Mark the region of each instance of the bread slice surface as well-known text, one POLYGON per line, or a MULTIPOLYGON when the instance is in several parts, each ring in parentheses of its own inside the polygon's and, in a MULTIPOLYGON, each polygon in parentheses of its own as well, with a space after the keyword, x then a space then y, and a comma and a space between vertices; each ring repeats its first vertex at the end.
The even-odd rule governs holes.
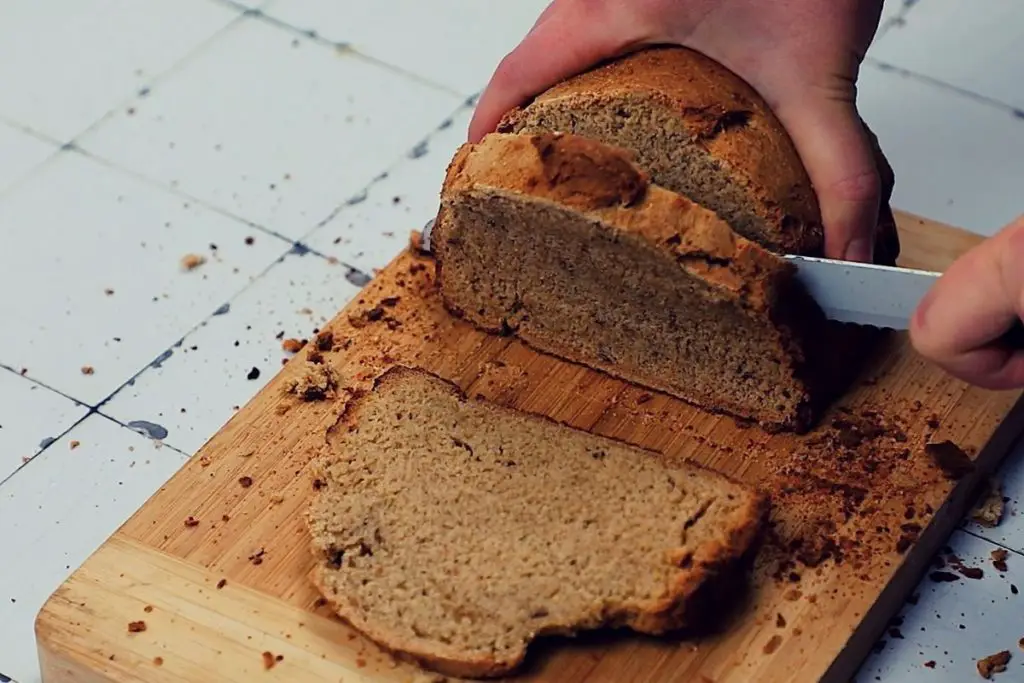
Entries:
POLYGON ((419 369, 395 368, 381 377, 371 392, 353 399, 329 436, 329 453, 316 464, 317 489, 308 517, 317 563, 313 580, 341 617, 389 650, 447 675, 480 677, 507 674, 521 663, 530 642, 538 636, 620 625, 653 635, 684 626, 700 626, 700 593, 725 578, 752 549, 767 514, 765 497, 710 470, 688 465, 666 466, 658 454, 467 397, 451 384, 419 369))
POLYGON ((442 295, 450 308, 483 329, 499 333, 513 333, 540 350, 670 394, 704 408, 754 420, 770 428, 802 430, 812 423, 827 396, 825 375, 815 372, 816 349, 805 342, 825 323, 822 312, 797 284, 792 264, 732 231, 721 218, 683 197, 652 184, 626 151, 578 136, 545 133, 532 135, 492 134, 476 145, 464 145, 450 164, 432 237, 442 295))

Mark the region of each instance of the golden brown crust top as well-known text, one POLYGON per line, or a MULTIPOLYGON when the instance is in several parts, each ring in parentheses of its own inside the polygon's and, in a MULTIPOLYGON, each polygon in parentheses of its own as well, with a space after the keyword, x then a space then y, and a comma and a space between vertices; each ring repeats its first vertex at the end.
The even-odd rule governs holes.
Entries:
MULTIPOLYGON (((536 103, 552 103, 559 100, 585 98, 642 97, 653 105, 660 105, 675 111, 692 138, 700 144, 748 190, 761 207, 764 217, 777 225, 780 231, 797 231, 801 233, 779 241, 803 245, 802 252, 819 245, 822 239, 820 210, 809 178, 790 137, 762 97, 746 82, 721 64, 695 51, 681 47, 656 47, 636 52, 570 78, 536 97, 536 103)), ((510 130, 521 115, 518 109, 506 115, 498 130, 510 130)))
POLYGON ((632 163, 629 152, 577 136, 560 134, 508 135, 491 133, 476 145, 464 144, 450 164, 442 193, 442 202, 461 192, 494 191, 524 195, 566 206, 624 233, 635 235, 673 256, 682 268, 715 286, 722 295, 737 298, 756 311, 771 307, 779 287, 796 273, 791 264, 734 232, 721 218, 681 196, 646 182, 646 175, 632 163))

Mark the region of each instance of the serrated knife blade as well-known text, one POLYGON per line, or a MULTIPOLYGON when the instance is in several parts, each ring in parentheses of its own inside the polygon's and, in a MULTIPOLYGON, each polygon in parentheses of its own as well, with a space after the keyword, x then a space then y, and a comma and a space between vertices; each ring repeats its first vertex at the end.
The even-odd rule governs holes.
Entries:
POLYGON ((814 257, 788 255, 784 257, 797 267, 797 277, 830 320, 907 331, 912 316, 921 300, 938 279, 942 273, 914 269, 834 260, 814 257))

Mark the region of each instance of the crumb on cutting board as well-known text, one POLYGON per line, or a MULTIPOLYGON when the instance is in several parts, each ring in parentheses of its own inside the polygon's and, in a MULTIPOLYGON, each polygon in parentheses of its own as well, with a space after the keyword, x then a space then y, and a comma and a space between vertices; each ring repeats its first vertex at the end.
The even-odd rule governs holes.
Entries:
POLYGON ((138 633, 143 632, 147 630, 147 626, 146 622, 142 620, 132 621, 128 623, 127 627, 128 633, 138 633))

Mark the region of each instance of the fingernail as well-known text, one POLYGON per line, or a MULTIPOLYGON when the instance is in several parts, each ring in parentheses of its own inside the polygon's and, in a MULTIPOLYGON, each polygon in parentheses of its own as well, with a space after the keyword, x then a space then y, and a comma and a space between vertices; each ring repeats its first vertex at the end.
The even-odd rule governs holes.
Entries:
POLYGON ((873 241, 868 239, 860 238, 854 238, 847 246, 844 256, 845 260, 861 262, 871 262, 873 255, 873 241))

